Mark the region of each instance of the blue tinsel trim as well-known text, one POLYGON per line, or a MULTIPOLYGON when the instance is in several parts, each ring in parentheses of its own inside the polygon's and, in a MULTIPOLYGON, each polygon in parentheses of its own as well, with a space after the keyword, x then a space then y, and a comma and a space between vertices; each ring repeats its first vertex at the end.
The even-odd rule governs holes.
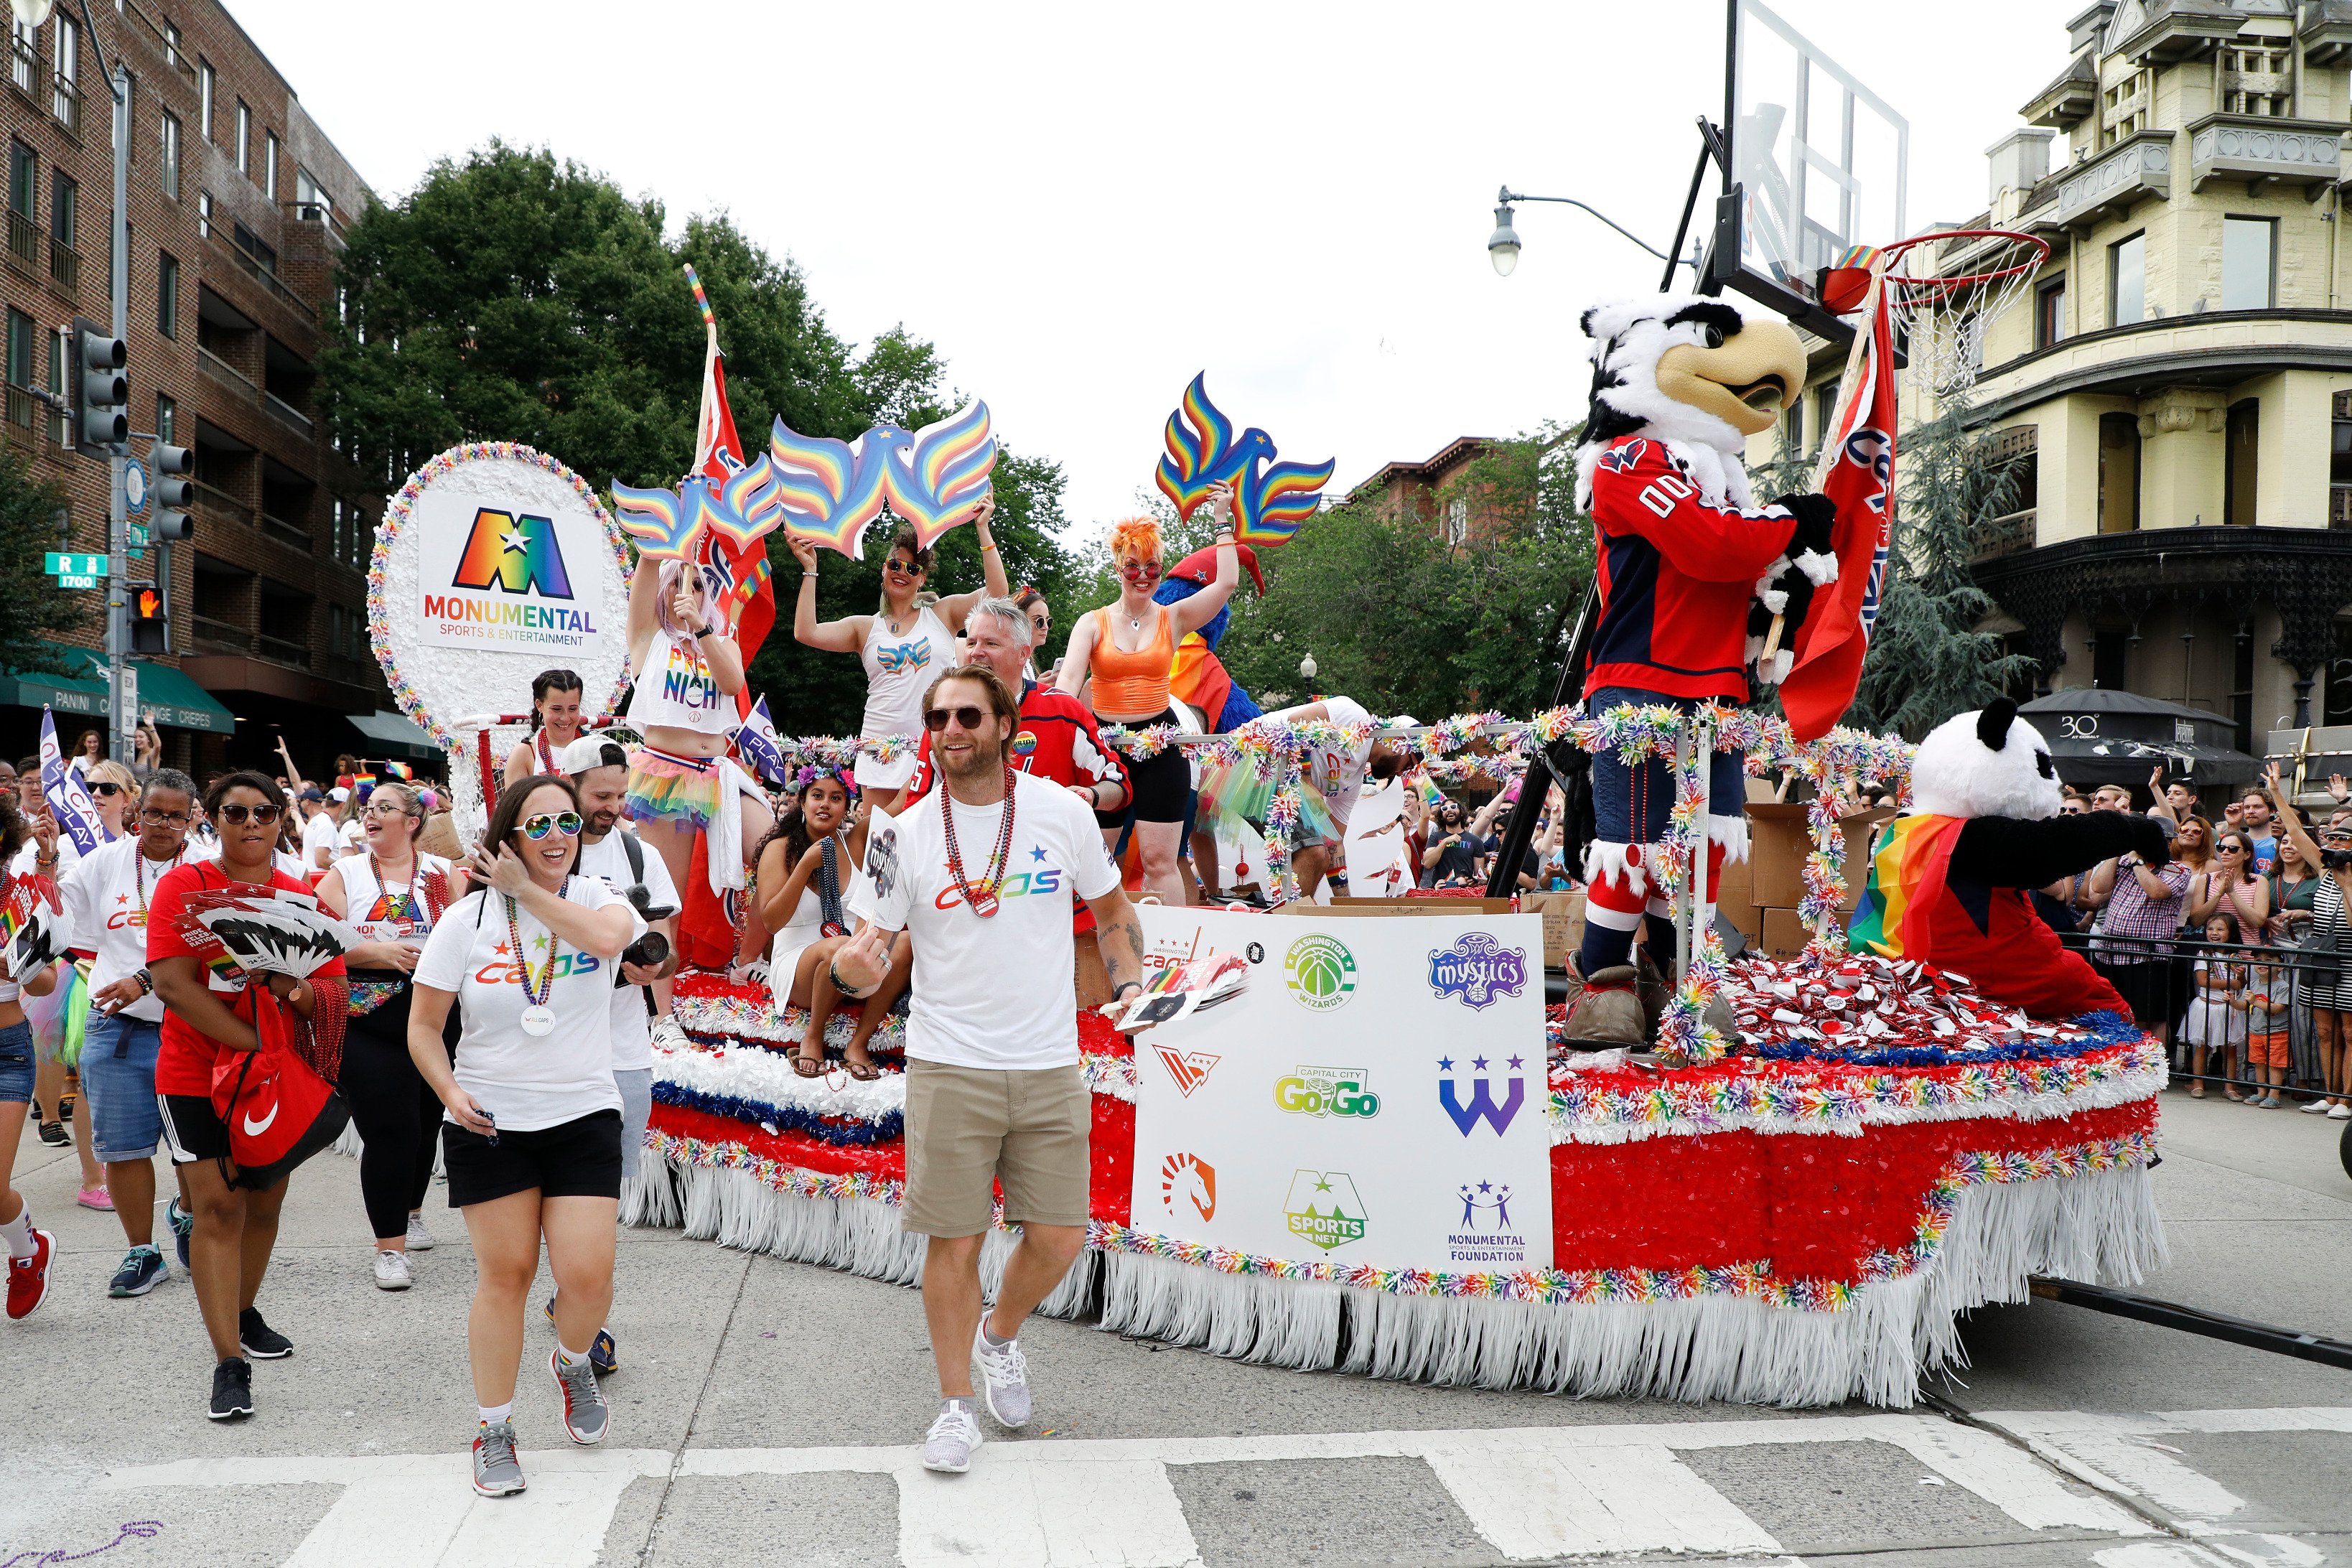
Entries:
POLYGON ((656 1080, 651 1096, 657 1102, 758 1125, 765 1123, 780 1131, 803 1134, 833 1146, 857 1147, 898 1141, 903 1133, 903 1112, 897 1110, 887 1111, 878 1122, 856 1123, 825 1118, 803 1109, 774 1106, 765 1102, 686 1089, 669 1081, 656 1080))

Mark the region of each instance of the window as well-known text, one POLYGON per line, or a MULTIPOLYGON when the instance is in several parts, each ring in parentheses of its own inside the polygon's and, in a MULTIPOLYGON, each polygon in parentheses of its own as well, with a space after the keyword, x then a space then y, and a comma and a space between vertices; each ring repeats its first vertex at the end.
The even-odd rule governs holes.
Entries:
POLYGON ((1445 533, 1449 545, 1461 545, 1466 542, 1468 535, 1468 506, 1466 498, 1456 497, 1447 501, 1445 533))
POLYGON ((177 339, 177 301, 180 286, 180 262, 169 253, 159 252, 157 268, 157 331, 165 339, 177 339))
POLYGON ((2222 273, 2221 308, 2224 310, 2265 310, 2273 306, 2274 219, 2224 216, 2222 227, 2222 273))
POLYGON ((1787 461, 1799 457, 1802 450, 1802 404, 1801 398, 1792 400, 1781 416, 1780 437, 1780 460, 1787 461))
POLYGON ((320 209, 318 216, 321 221, 331 221, 334 204, 331 195, 321 187, 309 170, 298 164, 295 200, 299 205, 315 206, 320 209))
POLYGON ((157 394, 155 404, 155 418, 154 430, 157 440, 166 444, 176 444, 176 402, 167 395, 157 394))
POLYGON ((33 93, 38 54, 37 29, 11 17, 11 79, 16 88, 28 94, 33 93))
POLYGON ((2260 403, 2251 397, 2231 405, 2226 416, 2225 449, 2224 523, 2231 526, 2251 526, 2256 523, 2260 403))
POLYGON ((2141 440, 2137 415, 2127 413, 2108 413, 2100 416, 2099 429, 2097 528, 2102 534, 2135 531, 2138 527, 2141 440))
POLYGON ((250 142, 251 110, 244 101, 240 100, 236 104, 235 127, 235 160, 239 172, 250 178, 250 142))
POLYGON ((70 249, 75 246, 78 212, 78 183, 61 171, 53 171, 50 229, 53 242, 70 249))
POLYGON ((1813 447, 1817 451, 1831 431, 1837 416, 1837 400, 1839 383, 1833 380, 1820 384, 1814 389, 1812 426, 1813 447))
POLYGON ((216 74, 210 63, 200 58, 198 64, 199 111, 199 132, 207 142, 215 140, 215 106, 216 88, 216 74))
POLYGON ((34 216, 37 183, 37 157, 30 148, 12 139, 10 142, 10 159, 8 205, 11 212, 28 220, 34 216))
POLYGON ((52 114, 70 130, 78 130, 79 100, 76 86, 78 65, 78 25, 61 13, 54 16, 54 58, 55 79, 52 99, 52 114))
POLYGON ((208 237, 211 234, 212 198, 209 192, 200 191, 198 200, 198 231, 200 236, 208 237))
POLYGON ((2101 148, 2112 146, 2148 126, 2153 72, 2142 68, 2104 90, 2101 120, 2101 148))
POLYGON ((167 64, 176 68, 180 66, 183 50, 183 37, 181 29, 176 23, 166 21, 163 26, 164 52, 167 64))
POLYGON ((277 198, 278 188, 278 167, 280 160, 280 142, 275 132, 264 133, 264 154, 265 160, 262 179, 265 195, 273 201, 277 198))
POLYGON ((2145 267, 2145 234, 2131 237, 2110 247, 2110 298, 2109 326, 2120 326, 2137 323, 2146 317, 2145 267))
POLYGON ((35 322, 31 317, 12 308, 7 311, 7 333, 5 350, 5 381, 10 387, 30 387, 33 384, 35 322))
POLYGON ((2066 283, 2063 276, 2040 285, 2036 294, 2034 346, 2038 349, 2048 348, 2062 341, 2065 335, 2066 283))
POLYGON ((344 529, 344 510, 342 501, 338 498, 331 502, 331 550, 338 561, 348 560, 344 529))
POLYGON ((160 163, 159 176, 163 193, 168 199, 178 201, 181 195, 181 148, 182 126, 178 117, 165 110, 160 117, 159 138, 160 163))

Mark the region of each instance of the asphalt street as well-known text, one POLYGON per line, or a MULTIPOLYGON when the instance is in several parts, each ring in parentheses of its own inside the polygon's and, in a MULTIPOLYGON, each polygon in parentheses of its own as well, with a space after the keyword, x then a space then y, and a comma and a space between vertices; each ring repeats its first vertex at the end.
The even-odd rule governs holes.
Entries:
MULTIPOLYGON (((473 1417, 462 1333, 473 1274, 459 1216, 428 1200, 438 1248, 417 1257, 415 1289, 376 1291, 352 1161, 325 1154, 298 1172, 263 1308, 298 1352, 256 1369, 257 1417, 226 1427, 204 1419, 210 1361, 184 1277, 131 1301, 104 1295, 122 1245, 113 1217, 73 1207, 75 1160, 26 1135, 15 1179, 63 1246, 55 1294, 32 1320, 0 1325, 0 1568, 30 1568, 89 1552, 93 1568, 194 1564, 1472 1564, 1598 1557, 1605 1561, 2182 1568, 2352 1562, 2352 1374, 2050 1302, 1983 1311, 1969 1326, 1971 1367, 1911 1412, 1770 1410, 1433 1388, 1249 1365, 1042 1320, 1027 1334, 1039 1415, 1025 1436, 992 1435, 970 1476, 928 1476, 913 1453, 936 1404, 916 1292, 647 1229, 623 1233, 614 1326, 621 1349, 612 1437, 586 1451, 562 1443, 544 1325, 533 1321, 516 1415, 531 1489, 521 1499, 478 1502, 463 1480, 473 1417)), ((2173 1256, 2150 1294, 2352 1340, 2352 1185, 2338 1162, 2339 1122, 2189 1098, 2168 1091, 2158 1186, 2173 1256)))

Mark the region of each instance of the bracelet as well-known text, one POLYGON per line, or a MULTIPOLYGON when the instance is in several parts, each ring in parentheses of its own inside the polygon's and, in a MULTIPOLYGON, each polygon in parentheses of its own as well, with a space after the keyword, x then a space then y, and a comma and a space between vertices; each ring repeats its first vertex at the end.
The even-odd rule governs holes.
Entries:
POLYGON ((982 543, 981 549, 982 552, 996 552, 997 546, 992 542, 982 543))
POLYGON ((698 641, 714 635, 714 628, 707 625, 696 629, 695 637, 698 641))
POLYGON ((1118 1001, 1130 986, 1139 994, 1144 989, 1141 981, 1131 980, 1120 983, 1114 987, 1114 1002, 1118 1001))
POLYGON ((133 973, 132 977, 142 984, 143 994, 152 995, 154 992, 154 984, 151 972, 147 968, 143 967, 133 973))
POLYGON ((852 1000, 860 1000, 872 993, 861 992, 850 986, 839 973, 834 963, 828 959, 828 978, 837 992, 852 1000))

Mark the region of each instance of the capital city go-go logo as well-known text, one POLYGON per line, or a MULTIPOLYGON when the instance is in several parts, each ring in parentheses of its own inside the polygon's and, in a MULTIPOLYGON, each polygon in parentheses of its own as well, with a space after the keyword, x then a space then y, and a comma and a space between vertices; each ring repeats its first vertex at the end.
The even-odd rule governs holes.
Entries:
POLYGON ((1369 1119, 1379 1115, 1381 1098, 1365 1087, 1369 1074, 1361 1068, 1317 1067, 1301 1064, 1292 1075, 1277 1079, 1273 1090, 1277 1110, 1320 1119, 1330 1115, 1351 1119, 1369 1119))
POLYGON ((1284 963, 1288 985, 1295 997, 1310 1011, 1329 1012, 1344 1005, 1351 997, 1356 985, 1357 963, 1349 949, 1335 937, 1315 932, 1298 940, 1286 952, 1284 963))
POLYGON ((1288 1232, 1327 1251, 1364 1238, 1368 1229, 1368 1216, 1350 1176, 1344 1172, 1297 1170, 1286 1201, 1285 1211, 1288 1232))
POLYGON ((1495 936, 1482 931, 1468 931, 1448 949, 1429 951, 1429 984, 1434 997, 1454 996, 1474 1011, 1483 1010, 1505 996, 1517 996, 1526 989, 1528 974, 1525 949, 1506 947, 1495 936))

